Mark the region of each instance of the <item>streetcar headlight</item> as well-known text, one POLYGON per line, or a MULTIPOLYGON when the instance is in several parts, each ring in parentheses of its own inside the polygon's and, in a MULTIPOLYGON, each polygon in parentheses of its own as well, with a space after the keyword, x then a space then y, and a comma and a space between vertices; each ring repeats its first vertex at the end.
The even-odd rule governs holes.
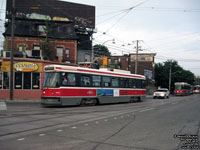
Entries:
POLYGON ((47 91, 43 90, 43 94, 46 94, 46 92, 47 91))

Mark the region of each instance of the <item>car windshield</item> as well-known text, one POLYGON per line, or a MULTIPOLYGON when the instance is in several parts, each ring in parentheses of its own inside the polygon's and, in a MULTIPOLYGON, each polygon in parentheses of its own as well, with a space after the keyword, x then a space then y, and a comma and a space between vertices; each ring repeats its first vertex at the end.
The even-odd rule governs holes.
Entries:
POLYGON ((162 89, 155 91, 157 92, 167 92, 167 90, 160 90, 162 89))

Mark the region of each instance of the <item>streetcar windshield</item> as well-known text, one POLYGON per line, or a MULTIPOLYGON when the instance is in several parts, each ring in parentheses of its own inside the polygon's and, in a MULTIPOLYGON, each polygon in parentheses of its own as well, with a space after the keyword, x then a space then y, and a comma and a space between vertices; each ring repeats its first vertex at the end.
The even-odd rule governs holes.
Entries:
POLYGON ((181 88, 182 90, 181 85, 175 85, 175 90, 181 90, 181 88))
POLYGON ((50 72, 46 72, 45 74, 43 87, 52 87, 50 88, 55 87, 60 87, 60 73, 58 73, 52 72, 54 73, 50 72))

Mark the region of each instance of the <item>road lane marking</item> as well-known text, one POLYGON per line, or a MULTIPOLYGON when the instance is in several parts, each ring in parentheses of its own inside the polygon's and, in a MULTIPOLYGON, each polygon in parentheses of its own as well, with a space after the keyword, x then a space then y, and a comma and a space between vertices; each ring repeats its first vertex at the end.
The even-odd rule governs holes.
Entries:
POLYGON ((172 103, 172 105, 174 105, 178 103, 179 102, 176 102, 172 103))
POLYGON ((44 136, 46 134, 39 134, 39 136, 44 136))
POLYGON ((22 138, 18 139, 18 141, 22 141, 26 139, 25 138, 22 138))
POLYGON ((58 132, 62 132, 64 130, 61 129, 59 130, 56 131, 58 132))
POLYGON ((97 121, 94 123, 98 124, 100 122, 97 121))
POLYGON ((118 117, 114 117, 114 120, 118 119, 116 118, 118 117))
POLYGON ((106 119, 103 121, 107 122, 109 120, 106 119))
POLYGON ((88 126, 88 124, 83 124, 86 126, 88 126))
POLYGON ((78 127, 73 126, 72 129, 76 129, 78 127))
POLYGON ((156 108, 148 108, 150 109, 145 109, 138 112, 144 112, 149 111, 154 109, 156 108))

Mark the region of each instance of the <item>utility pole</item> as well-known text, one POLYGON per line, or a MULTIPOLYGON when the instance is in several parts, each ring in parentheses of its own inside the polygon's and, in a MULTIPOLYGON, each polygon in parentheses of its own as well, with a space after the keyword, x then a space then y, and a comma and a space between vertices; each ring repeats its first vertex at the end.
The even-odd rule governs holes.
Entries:
POLYGON ((172 60, 170 60, 170 64, 169 73, 169 92, 170 94, 171 86, 171 70, 172 60))
POLYGON ((10 58, 11 56, 10 61, 10 100, 13 100, 13 76, 14 78, 13 73, 13 60, 14 46, 14 37, 15 23, 15 0, 12 0, 12 17, 11 32, 11 54, 10 58))
POLYGON ((94 63, 94 54, 93 41, 93 33, 92 31, 91 40, 91 54, 92 52, 91 57, 91 62, 94 63))
POLYGON ((137 40, 136 43, 136 53, 135 66, 135 74, 137 74, 138 60, 138 48, 139 40, 137 40))

